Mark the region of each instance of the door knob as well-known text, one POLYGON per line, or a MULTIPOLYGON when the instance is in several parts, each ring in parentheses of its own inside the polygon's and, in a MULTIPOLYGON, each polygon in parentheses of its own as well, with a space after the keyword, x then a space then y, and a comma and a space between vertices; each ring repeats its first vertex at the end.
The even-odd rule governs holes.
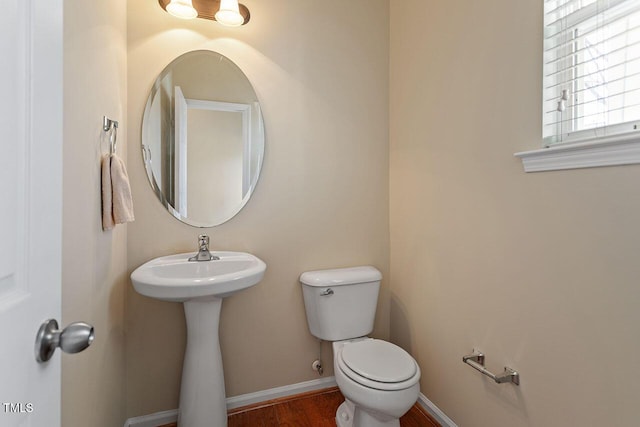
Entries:
POLYGON ((57 321, 53 319, 48 319, 40 327, 36 336, 35 349, 35 356, 38 363, 43 363, 51 359, 54 353, 56 348, 59 347, 66 353, 78 353, 90 346, 94 339, 94 327, 84 322, 78 322, 72 323, 62 330, 59 330, 57 321))

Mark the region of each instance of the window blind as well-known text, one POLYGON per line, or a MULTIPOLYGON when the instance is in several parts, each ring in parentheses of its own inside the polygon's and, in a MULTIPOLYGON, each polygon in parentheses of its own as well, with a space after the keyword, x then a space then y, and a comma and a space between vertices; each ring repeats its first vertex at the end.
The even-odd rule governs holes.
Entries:
POLYGON ((573 142, 631 132, 640 132, 640 0, 544 0, 543 138, 545 146, 565 142, 573 142))

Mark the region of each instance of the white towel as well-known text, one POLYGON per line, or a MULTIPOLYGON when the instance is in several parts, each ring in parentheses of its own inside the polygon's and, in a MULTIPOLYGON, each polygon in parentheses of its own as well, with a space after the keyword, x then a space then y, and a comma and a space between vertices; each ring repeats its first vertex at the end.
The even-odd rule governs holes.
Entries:
POLYGON ((133 205, 129 181, 124 163, 116 154, 108 154, 103 157, 101 166, 102 172, 102 222, 103 230, 109 230, 115 227, 115 225, 134 221, 134 216, 133 205))

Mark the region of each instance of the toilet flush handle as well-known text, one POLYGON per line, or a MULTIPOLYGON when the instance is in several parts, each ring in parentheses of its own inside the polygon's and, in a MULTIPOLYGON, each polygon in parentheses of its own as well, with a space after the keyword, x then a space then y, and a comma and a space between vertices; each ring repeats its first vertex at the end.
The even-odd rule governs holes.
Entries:
POLYGON ((331 288, 327 288, 319 295, 324 296, 329 296, 334 294, 334 292, 331 288))

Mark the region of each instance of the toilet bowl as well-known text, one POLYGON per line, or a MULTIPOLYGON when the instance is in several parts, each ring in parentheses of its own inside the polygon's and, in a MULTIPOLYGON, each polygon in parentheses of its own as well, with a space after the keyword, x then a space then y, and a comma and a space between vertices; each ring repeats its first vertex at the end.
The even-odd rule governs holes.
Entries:
POLYGON ((409 410, 417 400, 419 393, 420 369, 415 360, 403 349, 386 341, 366 337, 373 329, 379 287, 382 276, 378 270, 370 266, 314 271, 303 273, 300 278, 309 328, 312 334, 320 339, 333 342, 334 368, 336 381, 345 399, 336 414, 337 427, 400 427, 399 418, 409 410))
POLYGON ((399 347, 385 341, 370 338, 333 342, 334 368, 337 385, 346 399, 335 414, 338 427, 398 427, 400 417, 406 413, 417 400, 419 393, 420 370, 414 359, 399 347))

